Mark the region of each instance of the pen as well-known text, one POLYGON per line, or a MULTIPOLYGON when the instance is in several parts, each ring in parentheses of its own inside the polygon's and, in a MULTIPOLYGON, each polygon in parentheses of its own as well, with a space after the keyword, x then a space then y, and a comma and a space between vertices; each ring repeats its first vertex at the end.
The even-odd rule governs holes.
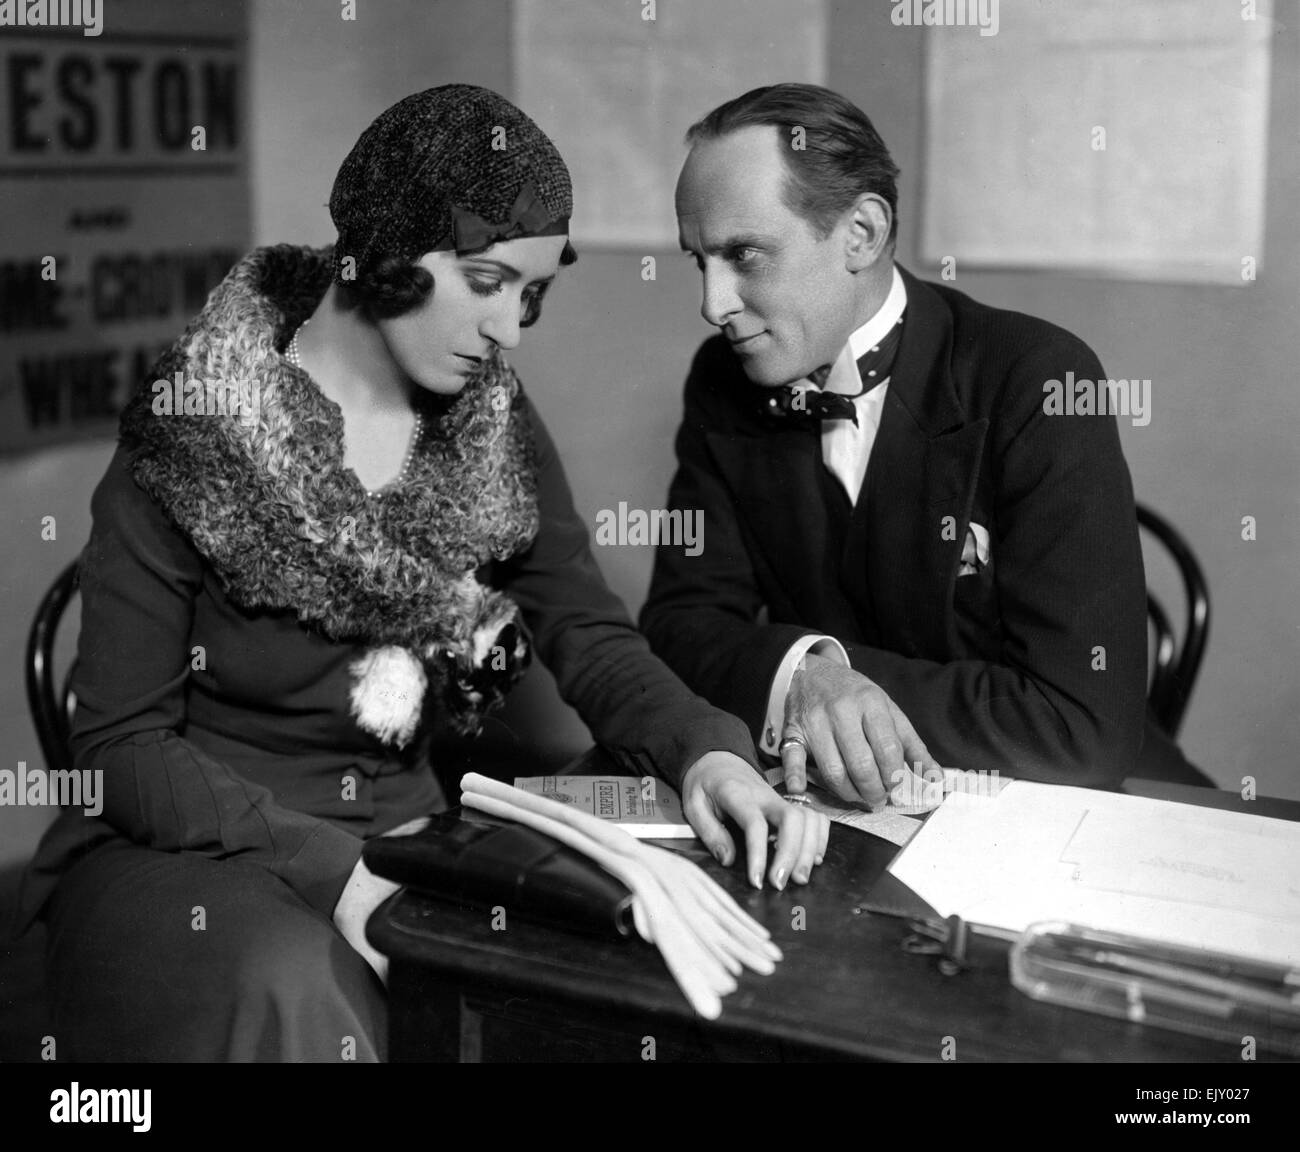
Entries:
POLYGON ((1285 988, 1289 987, 1300 988, 1300 970, 1280 964, 1221 955, 1173 945, 1163 945, 1156 941, 1138 941, 1112 935, 1098 933, 1096 937, 1082 942, 1119 953, 1135 955, 1143 959, 1154 959, 1229 978, 1250 980, 1270 987, 1285 988))
MULTIPOLYGON (((1160 985, 1166 986, 1172 995, 1186 989, 1196 989, 1209 995, 1226 998, 1234 1004, 1246 1005, 1273 1012, 1294 1013, 1300 1002, 1300 996, 1288 994, 1278 985, 1272 990, 1231 978, 1193 970, 1175 963, 1166 963, 1087 946, 1068 949, 1068 957, 1077 963, 1077 972, 1086 978, 1094 978, 1098 969, 1144 977, 1159 984, 1142 986, 1149 992, 1160 985)), ((1201 997, 1189 991, 1186 995, 1200 1002, 1201 997)))
POLYGON ((1098 952, 1095 957, 1097 963, 1152 978, 1170 985, 1180 985, 1227 997, 1234 1002, 1246 1002, 1265 1008, 1288 1011, 1300 1004, 1300 996, 1263 990, 1237 980, 1190 970, 1176 965, 1143 960, 1137 957, 1120 955, 1113 952, 1098 952))
POLYGON ((1041 946, 1073 953, 1083 948, 1086 956, 1091 956, 1093 950, 1107 950, 1121 954, 1134 955, 1143 960, 1156 960, 1237 980, 1249 980, 1272 989, 1300 988, 1300 970, 1284 964, 1216 953, 1194 948, 1093 930, 1073 925, 1063 925, 1041 936, 1041 946))

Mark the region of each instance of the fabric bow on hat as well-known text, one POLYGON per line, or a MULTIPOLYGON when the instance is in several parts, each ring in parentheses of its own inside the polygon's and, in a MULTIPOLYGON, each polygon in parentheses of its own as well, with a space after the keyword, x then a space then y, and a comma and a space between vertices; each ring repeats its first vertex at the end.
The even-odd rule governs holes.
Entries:
POLYGON ((498 222, 490 222, 468 210, 455 205, 451 205, 452 231, 449 245, 459 252, 476 251, 497 243, 521 237, 566 234, 568 230, 568 217, 552 218, 550 212, 538 196, 532 182, 525 182, 505 220, 498 222))

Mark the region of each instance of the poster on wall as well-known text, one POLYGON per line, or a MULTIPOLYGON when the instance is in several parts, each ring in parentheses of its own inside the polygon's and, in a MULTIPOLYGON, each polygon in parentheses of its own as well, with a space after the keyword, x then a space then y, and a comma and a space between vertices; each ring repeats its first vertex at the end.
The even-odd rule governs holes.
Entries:
POLYGON ((1041 268, 1159 281, 1239 285, 1262 257, 1268 132, 1270 41, 1276 30, 1270 0, 1238 5, 1214 0, 1128 0, 1119 16, 1111 0, 1047 0, 1005 11, 996 36, 971 35, 966 27, 928 29, 925 208, 922 248, 926 261, 985 267, 1041 268))
POLYGON ((0 452, 13 453, 89 436, 112 435, 121 406, 247 246, 250 235, 247 126, 246 6, 241 2, 215 5, 196 0, 164 6, 138 0, 109 0, 105 3, 65 6, 76 22, 0 28, 0 207, 5 221, 0 237, 0 452))
POLYGON ((752 88, 783 81, 826 83, 827 19, 825 0, 713 0, 705 6, 686 0, 615 4, 600 0, 515 0, 514 54, 517 100, 555 140, 574 175, 576 212, 571 231, 578 243, 615 247, 677 247, 677 232, 672 193, 685 154, 684 133, 705 111, 752 88), (719 26, 728 29, 725 38, 715 34, 719 26))

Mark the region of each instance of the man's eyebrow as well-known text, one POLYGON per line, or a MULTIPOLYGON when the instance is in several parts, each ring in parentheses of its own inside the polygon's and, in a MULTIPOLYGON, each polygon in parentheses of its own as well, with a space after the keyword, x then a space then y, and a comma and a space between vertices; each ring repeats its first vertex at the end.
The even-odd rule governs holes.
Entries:
MULTIPOLYGON (((516 279, 522 278, 522 273, 512 265, 496 259, 478 255, 466 255, 464 259, 483 264, 493 265, 503 273, 507 278, 516 279)), ((553 274, 549 276, 536 279, 531 283, 538 284, 549 284, 557 277, 553 274)))
MULTIPOLYGON (((740 247, 753 247, 764 248, 770 246, 770 239, 754 233, 737 233, 713 244, 703 246, 703 251, 707 254, 714 254, 734 249, 740 247)), ((695 254, 695 250, 681 243, 679 238, 679 243, 683 252, 689 255, 695 254)))

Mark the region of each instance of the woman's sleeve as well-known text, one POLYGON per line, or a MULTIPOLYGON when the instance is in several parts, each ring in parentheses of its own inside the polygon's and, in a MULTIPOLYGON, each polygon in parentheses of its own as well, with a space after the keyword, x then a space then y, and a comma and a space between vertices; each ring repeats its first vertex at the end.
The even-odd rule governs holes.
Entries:
POLYGON ((77 665, 72 684, 78 700, 71 740, 76 769, 102 772, 103 819, 133 842, 160 850, 194 852, 216 859, 231 857, 262 865, 280 877, 322 914, 330 917, 361 851, 361 840, 328 822, 277 804, 271 792, 243 778, 184 738, 186 682, 191 662, 190 641, 194 605, 202 583, 202 560, 152 499, 133 482, 120 450, 92 498, 93 530, 81 564, 82 618, 77 665))
POLYGON ((622 602, 607 586, 590 551, 587 530, 574 508, 571 492, 554 444, 530 400, 524 399, 538 454, 539 533, 531 548, 502 566, 506 577, 504 588, 519 605, 539 656, 555 676, 561 696, 576 709, 599 743, 608 749, 626 770, 642 775, 655 771, 676 785, 695 760, 714 749, 735 753, 757 768, 752 740, 744 724, 691 692, 650 650, 647 642, 633 625, 622 602))

